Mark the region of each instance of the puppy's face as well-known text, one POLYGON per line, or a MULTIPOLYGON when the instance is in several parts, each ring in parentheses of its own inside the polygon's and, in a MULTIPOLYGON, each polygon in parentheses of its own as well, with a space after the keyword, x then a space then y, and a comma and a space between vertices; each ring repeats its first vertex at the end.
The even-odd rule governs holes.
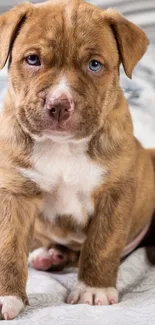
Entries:
MULTIPOLYGON (((50 1, 41 5, 29 5, 23 9, 24 13, 20 17, 16 25, 16 37, 12 40, 9 73, 10 92, 13 99, 15 112, 19 122, 23 129, 33 137, 40 139, 47 137, 54 137, 62 139, 82 139, 90 136, 103 127, 104 120, 110 109, 114 107, 117 97, 119 66, 121 60, 128 76, 130 75, 134 66, 146 50, 147 40, 143 32, 136 26, 128 22, 118 14, 112 11, 103 12, 89 4, 77 1, 67 1, 59 3, 59 1, 50 1), (138 37, 144 43, 132 44, 138 37), (136 46, 136 54, 131 52, 136 46)), ((17 6, 17 15, 19 10, 17 6)))

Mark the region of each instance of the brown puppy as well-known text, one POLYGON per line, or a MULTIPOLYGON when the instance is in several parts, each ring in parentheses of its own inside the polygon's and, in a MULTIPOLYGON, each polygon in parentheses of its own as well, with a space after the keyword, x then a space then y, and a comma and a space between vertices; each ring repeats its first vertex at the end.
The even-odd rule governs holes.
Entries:
POLYGON ((155 192, 153 158, 153 153, 143 149, 133 135, 133 128, 128 106, 119 85, 119 67, 122 62, 126 75, 131 78, 133 69, 146 50, 148 41, 142 30, 112 10, 102 11, 89 4, 77 0, 47 1, 40 5, 23 4, 0 17, 0 64, 2 69, 9 57, 9 84, 3 111, 0 120, 0 148, 1 154, 0 187, 0 252, 1 256, 0 271, 0 299, 2 318, 13 319, 24 307, 27 302, 25 287, 27 278, 27 256, 30 249, 35 217, 40 215, 46 228, 48 241, 53 240, 58 244, 62 244, 76 251, 81 250, 79 265, 78 283, 67 299, 69 303, 109 304, 118 302, 116 286, 117 273, 123 249, 149 222, 155 207, 155 192))

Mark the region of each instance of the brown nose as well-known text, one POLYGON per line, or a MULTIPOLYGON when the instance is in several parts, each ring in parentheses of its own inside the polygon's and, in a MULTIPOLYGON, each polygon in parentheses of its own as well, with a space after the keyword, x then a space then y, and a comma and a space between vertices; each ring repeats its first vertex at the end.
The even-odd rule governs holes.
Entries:
POLYGON ((53 119, 59 122, 62 122, 69 119, 70 116, 74 109, 73 106, 73 102, 65 95, 64 95, 57 98, 47 98, 46 103, 46 107, 48 111, 49 116, 53 119))

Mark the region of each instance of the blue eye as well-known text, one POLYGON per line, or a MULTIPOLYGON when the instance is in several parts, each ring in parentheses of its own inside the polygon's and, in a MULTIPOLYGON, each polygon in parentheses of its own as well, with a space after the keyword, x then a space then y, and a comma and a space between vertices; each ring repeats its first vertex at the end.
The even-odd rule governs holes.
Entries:
POLYGON ((100 61, 95 60, 91 60, 89 63, 88 67, 89 69, 89 71, 98 72, 100 71, 102 67, 102 63, 98 62, 100 61))
POLYGON ((35 55, 29 55, 26 59, 26 61, 29 65, 34 66, 40 66, 41 64, 39 56, 35 55))

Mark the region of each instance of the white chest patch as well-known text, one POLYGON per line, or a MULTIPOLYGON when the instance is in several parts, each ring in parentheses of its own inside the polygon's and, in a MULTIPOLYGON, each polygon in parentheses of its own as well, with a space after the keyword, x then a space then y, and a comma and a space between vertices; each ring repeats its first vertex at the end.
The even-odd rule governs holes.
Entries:
POLYGON ((103 183, 103 178, 105 171, 101 166, 90 159, 86 153, 86 144, 82 143, 55 143, 50 140, 44 140, 46 141, 35 144, 32 159, 32 165, 35 167, 31 170, 22 170, 22 173, 29 178, 36 182, 44 192, 44 197, 45 201, 44 208, 44 214, 49 220, 53 220, 58 215, 72 215, 78 222, 82 223, 84 218, 84 213, 90 216, 93 214, 94 207, 91 196, 96 187, 103 183))

